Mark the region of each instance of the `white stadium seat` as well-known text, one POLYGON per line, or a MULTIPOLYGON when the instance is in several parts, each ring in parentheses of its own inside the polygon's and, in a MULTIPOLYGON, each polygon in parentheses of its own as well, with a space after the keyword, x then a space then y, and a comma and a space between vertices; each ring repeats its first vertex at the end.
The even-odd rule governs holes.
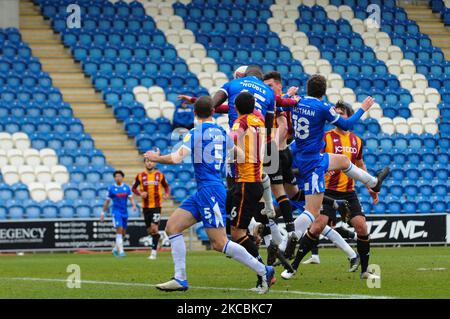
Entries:
POLYGON ((426 101, 429 102, 436 104, 439 104, 441 100, 439 92, 434 88, 428 88, 425 88, 424 93, 426 97, 426 101))
POLYGON ((18 167, 24 164, 25 162, 25 160, 23 156, 23 152, 21 150, 15 149, 10 149, 7 153, 10 165, 12 165, 18 167))
POLYGON ((407 122, 410 128, 410 132, 413 133, 418 134, 422 134, 423 132, 423 127, 421 122, 420 119, 419 119, 411 117, 407 119, 407 122))
POLYGON ((150 101, 159 102, 165 101, 166 99, 166 97, 164 91, 161 87, 157 86, 153 86, 148 89, 150 100, 150 101))
POLYGON ((6 151, 2 149, 0 149, 0 168, 6 165, 8 165, 8 159, 6 151))
POLYGON ((342 5, 338 7, 338 9, 341 15, 341 18, 348 20, 350 20, 354 18, 354 15, 353 10, 350 6, 346 5, 342 5))
POLYGON ((352 104, 356 102, 356 98, 355 94, 352 89, 347 88, 344 88, 340 89, 340 95, 341 95, 343 100, 348 103, 352 104))
POLYGON ((402 50, 398 46, 392 45, 391 44, 388 48, 388 50, 389 56, 391 60, 401 61, 403 58, 403 54, 402 50))
POLYGON ((412 80, 414 83, 414 87, 422 89, 424 89, 428 87, 428 82, 424 75, 422 74, 417 73, 412 76, 412 80))
POLYGON ((353 19, 349 21, 352 27, 354 32, 359 33, 364 33, 366 30, 366 28, 362 20, 358 19, 353 19))
POLYGON ((188 58, 186 61, 187 64, 190 71, 193 73, 197 74, 201 72, 203 68, 201 61, 199 58, 188 58))
POLYGON ((425 103, 426 99, 425 94, 423 89, 414 88, 410 90, 410 92, 413 98, 414 102, 421 104, 425 103))
MULTIPOLYGON (((169 29, 164 32, 167 40, 170 43, 174 45, 175 44, 182 43, 182 40, 179 34, 179 30, 178 30, 169 29)), ((169 27, 169 23, 167 19, 168 28, 169 27)))
POLYGON ((184 43, 180 43, 175 45, 175 49, 177 50, 178 57, 179 55, 182 59, 186 60, 191 57, 190 45, 184 43))
POLYGON ((197 76, 198 78, 201 86, 208 88, 213 86, 214 84, 214 82, 212 78, 212 74, 205 72, 201 72, 197 74, 197 76))
POLYGON ((214 59, 208 57, 204 57, 206 58, 201 59, 201 63, 203 67, 203 70, 204 72, 213 73, 218 71, 218 67, 214 59))
POLYGON ((291 50, 293 58, 300 61, 304 61, 306 57, 306 54, 303 47, 299 45, 294 45, 296 46, 291 47, 291 50))
POLYGON ((432 103, 424 103, 423 107, 424 113, 425 113, 427 118, 436 119, 440 116, 440 112, 436 104, 432 103))
POLYGON ((14 144, 11 135, 8 133, 0 133, 0 148, 6 151, 7 151, 13 148, 14 144))
POLYGON ((326 93, 328 101, 334 104, 341 99, 341 96, 338 89, 329 87, 328 89, 327 87, 326 93))
POLYGON ((302 0, 302 4, 307 6, 311 7, 315 5, 315 0, 302 0))
POLYGON ((191 55, 193 57, 198 59, 202 59, 206 57, 207 55, 206 51, 203 45, 201 44, 195 43, 190 45, 191 55))
POLYGON ((280 39, 282 44, 288 47, 290 47, 294 46, 294 39, 291 32, 281 32, 279 33, 279 37, 280 39))
POLYGON ((195 43, 195 37, 192 32, 192 31, 185 29, 180 31, 180 36, 184 42, 182 43, 191 44, 195 43))
POLYGON ((290 19, 295 20, 299 17, 298 6, 298 5, 294 3, 295 4, 291 4, 284 7, 285 10, 284 14, 287 19, 290 19))
POLYGON ((18 149, 22 150, 29 149, 31 145, 31 143, 27 135, 27 134, 21 132, 17 132, 12 135, 12 138, 15 148, 18 149))
POLYGON ((428 118, 423 118, 422 120, 422 124, 424 128, 424 131, 427 133, 434 135, 438 133, 438 126, 435 121, 434 119, 428 118))
POLYGON ((155 15, 154 18, 155 22, 157 26, 160 30, 165 30, 169 29, 170 25, 170 23, 167 17, 160 15, 155 15))
POLYGON ((216 92, 220 89, 220 87, 214 86, 209 88, 208 87, 208 92, 210 96, 214 96, 216 92))
POLYGON ((145 104, 150 98, 148 91, 148 89, 142 86, 138 86, 133 89, 133 92, 135 96, 136 101, 142 104, 145 104))
POLYGON ((302 32, 297 32, 299 31, 292 33, 292 37, 294 40, 295 45, 302 46, 300 47, 305 47, 309 44, 309 40, 307 36, 302 32))
POLYGON ((402 87, 408 90, 411 90, 413 87, 414 89, 414 82, 412 76, 409 74, 401 74, 397 76, 402 87))
POLYGON ((18 172, 20 179, 21 182, 27 185, 36 181, 36 176, 33 167, 27 165, 23 165, 18 168, 18 172))
POLYGON ((401 59, 400 65, 402 69, 403 72, 401 73, 412 74, 416 73, 416 69, 414 64, 411 60, 403 59, 402 61, 401 59))
POLYGON ((310 74, 315 74, 318 72, 318 68, 317 68, 315 60, 309 59, 302 61, 303 70, 304 68, 305 73, 310 74))
POLYGON ((410 103, 409 107, 411 111, 411 116, 414 118, 419 119, 424 117, 425 116, 425 112, 424 109, 421 104, 415 102, 411 102, 413 103, 410 103))
POLYGON ((269 25, 272 32, 278 33, 283 31, 283 27, 281 22, 282 20, 276 17, 272 17, 268 19, 267 22, 269 25))
POLYGON ((57 155, 53 149, 52 149, 45 148, 40 150, 41 163, 46 166, 50 168, 56 165, 57 165, 58 161, 57 155))
POLYGON ((214 86, 221 87, 226 83, 228 82, 228 79, 226 75, 222 72, 216 72, 212 75, 214 82, 214 86))
POLYGON ((407 123, 406 119, 399 117, 397 117, 393 119, 393 124, 395 127, 396 132, 400 134, 405 134, 409 133, 409 126, 407 123))
POLYGON ((402 73, 402 68, 398 60, 389 60, 385 61, 385 63, 388 68, 388 71, 393 74, 398 76, 398 75, 402 73))
MULTIPOLYGON (((149 118, 156 119, 160 117, 162 113, 158 103, 157 106, 148 106, 144 109, 146 109, 146 113, 149 118)), ((148 105, 149 103, 145 104, 148 105)))
POLYGON ((324 7, 324 8, 327 13, 328 18, 333 20, 335 21, 339 19, 340 19, 340 13, 337 7, 333 5, 328 5, 324 7))
POLYGON ((390 37, 387 33, 383 32, 377 32, 375 38, 376 36, 377 42, 377 46, 380 47, 387 47, 392 48, 391 43, 390 37))
POLYGON ((161 103, 161 106, 162 116, 170 120, 171 122, 173 119, 174 112, 175 110, 175 106, 172 102, 168 101, 161 103))
POLYGON ((61 188, 61 185, 56 183, 47 183, 46 185, 45 183, 46 197, 50 200, 56 202, 62 200, 64 197, 64 193, 61 188))
POLYGON ((336 89, 340 89, 344 87, 344 82, 340 75, 339 75, 335 73, 330 73, 327 77, 328 87, 334 88, 336 89))
POLYGON ((34 168, 37 181, 41 183, 48 183, 52 181, 52 176, 50 168, 46 166, 40 166, 42 165, 38 166, 37 166, 34 168))
POLYGON ((306 57, 311 60, 316 60, 320 59, 320 53, 316 47, 309 45, 307 46, 306 46, 304 50, 306 54, 306 57))
POLYGON ((51 170, 52 180, 57 183, 60 184, 64 184, 68 182, 70 178, 69 173, 65 167, 61 165, 56 165, 51 168, 51 170))
POLYGON ((392 119, 388 118, 380 118, 378 121, 383 132, 384 133, 391 135, 395 133, 395 127, 392 121, 392 119))
POLYGON ((366 32, 361 35, 363 39, 365 44, 371 47, 372 47, 377 45, 377 41, 375 36, 376 35, 370 32, 366 32))
POLYGON ((318 73, 323 75, 326 77, 332 72, 332 68, 330 64, 327 60, 321 59, 320 59, 316 61, 316 64, 318 73))
POLYGON ((375 103, 369 110, 367 113, 370 118, 379 119, 383 117, 383 111, 379 104, 375 103))
POLYGON ((170 28, 176 30, 182 30, 186 27, 185 26, 184 22, 182 18, 178 16, 171 16, 169 19, 170 24, 170 28))
POLYGON ((39 202, 44 201, 47 197, 47 193, 44 184, 37 182, 27 185, 30 191, 30 194, 32 199, 39 202))
POLYGON ((388 48, 384 47, 377 47, 376 51, 375 52, 377 59, 384 61, 389 60, 389 57, 388 48))
POLYGON ((271 13, 272 11, 272 16, 276 18, 283 19, 285 18, 285 11, 283 7, 283 6, 276 4, 272 4, 270 7, 271 13))
POLYGON ((17 168, 15 166, 7 165, 1 167, 1 174, 2 172, 3 179, 6 184, 12 185, 19 182, 20 179, 19 176, 17 168))
POLYGON ((297 26, 295 22, 290 20, 282 20, 282 30, 286 32, 292 32, 297 31, 297 26))

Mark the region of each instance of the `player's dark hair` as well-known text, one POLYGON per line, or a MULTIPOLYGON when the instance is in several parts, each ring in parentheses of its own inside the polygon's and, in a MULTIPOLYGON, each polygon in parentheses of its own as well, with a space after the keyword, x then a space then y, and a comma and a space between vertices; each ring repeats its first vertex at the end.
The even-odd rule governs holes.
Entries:
POLYGON ((261 80, 263 80, 263 73, 260 67, 256 65, 250 65, 249 67, 248 65, 246 72, 245 71, 245 76, 254 76, 261 80))
POLYGON ((272 79, 278 82, 281 82, 282 80, 280 72, 273 70, 264 74, 263 80, 265 81, 271 79, 272 79))
POLYGON ((336 103, 335 108, 337 109, 341 109, 345 112, 348 117, 352 116, 354 113, 354 111, 352 107, 349 103, 344 102, 343 100, 340 100, 336 103))
POLYGON ((114 170, 113 177, 114 177, 118 174, 120 174, 122 177, 123 179, 125 176, 124 172, 120 170, 116 170, 115 172, 114 170))
POLYGON ((197 99, 197 100, 194 105, 194 111, 197 117, 201 118, 202 119, 207 118, 212 116, 213 112, 213 102, 211 97, 209 96, 202 96, 197 99))
POLYGON ((250 114, 253 112, 255 105, 255 99, 253 95, 247 92, 241 92, 235 99, 235 106, 240 114, 250 114))
POLYGON ((324 76, 317 74, 311 76, 307 82, 307 95, 313 97, 321 99, 325 94, 327 85, 326 79, 324 76))

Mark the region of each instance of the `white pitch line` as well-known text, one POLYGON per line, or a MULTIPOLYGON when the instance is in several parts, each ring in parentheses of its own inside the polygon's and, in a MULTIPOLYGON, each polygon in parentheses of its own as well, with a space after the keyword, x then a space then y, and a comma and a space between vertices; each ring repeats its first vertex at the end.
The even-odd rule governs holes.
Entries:
MULTIPOLYGON (((379 296, 356 294, 323 293, 319 292, 310 292, 291 290, 279 290, 271 289, 269 293, 274 293, 289 294, 305 296, 317 296, 325 298, 335 298, 342 299, 346 298, 351 299, 390 299, 395 298, 390 296, 379 296)), ((80 283, 83 284, 106 285, 122 286, 145 287, 154 287, 157 285, 142 283, 116 282, 105 281, 81 280, 80 283)), ((10 278, 0 278, 0 280, 34 281, 39 282, 63 282, 65 283, 69 281, 64 279, 46 278, 20 277, 12 277, 10 278)), ((230 288, 195 286, 189 286, 189 289, 208 290, 219 290, 238 291, 249 292, 249 289, 239 288, 230 287, 230 288)))

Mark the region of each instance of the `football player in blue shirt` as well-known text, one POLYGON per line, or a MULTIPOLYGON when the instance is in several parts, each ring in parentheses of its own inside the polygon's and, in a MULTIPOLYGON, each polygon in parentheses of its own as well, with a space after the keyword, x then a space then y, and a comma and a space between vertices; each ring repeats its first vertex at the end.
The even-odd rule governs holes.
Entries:
MULTIPOLYGON (((276 105, 276 98, 275 93, 272 88, 265 84, 263 80, 263 74, 261 70, 258 66, 247 66, 243 77, 237 78, 224 84, 220 90, 213 96, 213 105, 215 109, 224 103, 228 98, 229 112, 228 110, 229 124, 231 129, 238 115, 235 105, 235 98, 242 92, 248 92, 254 96, 255 100, 255 110, 261 113, 265 120, 266 136, 270 138, 274 120, 274 113, 276 105)), ((266 173, 263 177, 263 183, 264 191, 263 198, 265 206, 260 213, 271 217, 275 216, 270 185, 270 180, 266 173)), ((232 164, 228 171, 227 180, 228 190, 232 189, 232 185, 234 182, 234 168, 232 164)), ((274 143, 270 143, 266 149, 267 155, 271 156, 271 146, 274 143)), ((274 154, 278 155, 278 150, 274 154)))
POLYGON ((123 246, 123 240, 126 234, 128 215, 127 204, 129 199, 135 212, 137 208, 134 201, 131 189, 127 184, 123 183, 124 173, 119 170, 113 173, 115 184, 109 187, 107 198, 104 204, 100 217, 100 221, 103 222, 105 214, 111 201, 113 202, 112 209, 113 224, 116 231, 116 244, 113 250, 114 256, 126 257, 123 246))
MULTIPOLYGON (((389 167, 386 167, 378 173, 376 178, 365 171, 352 164, 347 156, 339 154, 320 153, 325 144, 323 140, 324 132, 326 121, 348 131, 374 103, 373 97, 367 97, 363 102, 360 108, 350 118, 346 119, 340 116, 331 105, 321 100, 326 93, 326 79, 321 75, 312 75, 307 83, 307 96, 301 98, 299 102, 292 110, 292 120, 293 124, 296 150, 293 155, 298 164, 299 170, 299 176, 298 183, 304 185, 305 197, 305 214, 311 217, 312 225, 300 241, 300 246, 292 266, 296 270, 303 258, 311 249, 326 225, 320 219, 315 220, 319 215, 323 200, 325 188, 324 174, 328 170, 340 170, 352 179, 360 181, 375 192, 379 192, 383 182, 389 173, 389 167)), ((283 279, 290 279, 296 273, 286 270, 282 274, 283 279)))
POLYGON ((170 217, 166 226, 166 232, 172 245, 172 255, 175 266, 175 274, 172 280, 156 285, 157 289, 165 291, 184 291, 188 289, 188 285, 186 273, 186 248, 182 232, 200 221, 203 223, 214 250, 221 252, 247 266, 263 277, 263 284, 260 293, 267 293, 274 274, 274 267, 266 266, 247 252, 243 246, 228 240, 225 229, 226 223, 226 213, 225 209, 226 191, 222 179, 227 152, 235 148, 233 143, 222 128, 213 122, 212 116, 213 112, 212 101, 211 97, 203 96, 194 103, 194 112, 199 124, 195 127, 185 136, 182 146, 174 153, 162 156, 157 152, 147 152, 144 156, 154 162, 166 164, 180 164, 185 157, 190 155, 194 168, 195 177, 197 184, 197 192, 183 201, 170 217))

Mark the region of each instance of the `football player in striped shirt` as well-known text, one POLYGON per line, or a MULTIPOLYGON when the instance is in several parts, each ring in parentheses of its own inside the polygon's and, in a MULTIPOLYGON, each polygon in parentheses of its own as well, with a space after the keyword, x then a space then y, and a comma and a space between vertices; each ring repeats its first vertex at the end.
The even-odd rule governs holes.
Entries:
MULTIPOLYGON (((357 246, 357 250, 361 265, 361 278, 364 279, 374 276, 367 271, 369 259, 370 245, 369 235, 363 210, 355 191, 355 181, 339 170, 328 171, 325 177, 326 186, 325 195, 342 200, 348 200, 350 207, 350 215, 345 217, 345 221, 355 228, 357 246)), ((363 160, 363 147, 361 138, 352 132, 337 127, 327 132, 324 137, 325 145, 323 152, 337 154, 342 154, 348 157, 353 165, 354 165, 367 172, 366 166, 363 160)), ((324 221, 323 223, 334 225, 336 224, 336 209, 324 201, 321 215, 316 219, 324 221)), ((336 113, 345 118, 352 116, 354 112, 351 106, 347 103, 340 101, 335 105, 336 113)), ((367 187, 375 205, 379 202, 378 194, 367 187)), ((311 257, 318 259, 317 243, 314 244, 317 246, 312 249, 313 256, 311 257)), ((356 270, 358 259, 351 266, 351 270, 356 270)))
POLYGON ((142 206, 144 218, 148 233, 152 238, 152 248, 150 256, 147 258, 152 260, 156 259, 157 253, 157 248, 160 237, 159 230, 159 224, 161 216, 161 211, 163 199, 168 199, 170 195, 170 189, 165 177, 164 174, 155 167, 155 163, 150 161, 149 159, 144 159, 145 171, 138 174, 135 179, 132 189, 133 193, 142 198, 142 206), (163 189, 165 195, 163 198, 163 189))

